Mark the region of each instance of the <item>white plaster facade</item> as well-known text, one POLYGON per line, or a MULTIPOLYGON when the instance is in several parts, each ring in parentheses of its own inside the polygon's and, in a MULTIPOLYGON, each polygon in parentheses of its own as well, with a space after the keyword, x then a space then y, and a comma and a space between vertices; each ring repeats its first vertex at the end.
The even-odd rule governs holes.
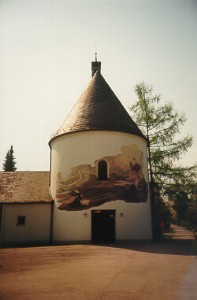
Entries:
POLYGON ((51 168, 50 191, 53 199, 56 200, 56 190, 57 176, 60 171, 63 176, 68 176, 71 169, 76 166, 82 164, 89 164, 93 165, 95 161, 102 157, 109 156, 114 156, 120 153, 121 147, 131 145, 137 145, 139 149, 143 154, 144 163, 143 166, 143 171, 146 181, 148 181, 147 161, 146 142, 143 138, 135 135, 121 132, 105 131, 84 131, 60 136, 51 141, 51 168))
MULTIPOLYGON (((146 146, 146 140, 138 136, 129 133, 106 131, 86 131, 59 136, 51 141, 51 172, 50 189, 53 200, 56 200, 56 185, 58 173, 68 176, 71 169, 77 165, 84 164, 89 164, 93 165, 97 159, 107 156, 113 156, 119 154, 121 147, 132 145, 137 145, 138 149, 143 153, 143 171, 145 179, 148 183, 147 157, 146 146)), ((79 211, 60 211, 55 206, 53 221, 53 242, 79 241, 91 241, 91 210, 116 210, 115 229, 115 235, 116 241, 131 240, 152 240, 150 202, 149 196, 147 202, 139 203, 128 203, 118 200, 109 202, 90 209, 79 211)))
MULTIPOLYGON (((150 206, 149 202, 145 203, 124 203, 118 200, 111 203, 106 203, 98 207, 99 210, 103 210, 112 209, 116 210, 115 234, 115 238, 117 242, 132 241, 143 241, 152 239, 151 222, 150 210, 150 206)), ((76 211, 72 212, 68 211, 61 211, 56 207, 54 208, 53 239, 53 243, 63 243, 69 241, 74 241, 91 242, 91 210, 93 209, 82 211, 76 211)))
POLYGON ((4 204, 0 207, 2 207, 1 218, 1 222, 0 241, 2 246, 16 245, 39 244, 49 244, 50 240, 51 222, 51 203, 11 203, 9 204, 4 204), (25 223, 20 225, 18 223, 18 217, 25 217, 25 223))

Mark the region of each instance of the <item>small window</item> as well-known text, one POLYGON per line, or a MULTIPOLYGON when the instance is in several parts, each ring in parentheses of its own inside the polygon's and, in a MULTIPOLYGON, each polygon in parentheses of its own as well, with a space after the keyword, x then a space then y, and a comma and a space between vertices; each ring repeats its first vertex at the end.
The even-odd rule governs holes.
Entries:
POLYGON ((107 162, 103 160, 101 160, 100 162, 99 160, 98 167, 98 179, 101 180, 107 180, 108 178, 108 173, 107 162))
POLYGON ((21 226, 19 225, 25 225, 26 217, 24 216, 18 216, 17 219, 17 225, 21 226))

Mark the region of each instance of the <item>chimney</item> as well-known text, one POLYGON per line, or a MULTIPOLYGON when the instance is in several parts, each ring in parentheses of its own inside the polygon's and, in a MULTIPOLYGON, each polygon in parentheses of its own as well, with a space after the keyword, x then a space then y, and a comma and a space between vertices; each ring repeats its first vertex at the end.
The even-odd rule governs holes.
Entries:
POLYGON ((92 78, 97 70, 98 71, 100 72, 101 70, 101 62, 99 61, 97 61, 97 53, 95 53, 95 61, 91 63, 92 69, 92 78))

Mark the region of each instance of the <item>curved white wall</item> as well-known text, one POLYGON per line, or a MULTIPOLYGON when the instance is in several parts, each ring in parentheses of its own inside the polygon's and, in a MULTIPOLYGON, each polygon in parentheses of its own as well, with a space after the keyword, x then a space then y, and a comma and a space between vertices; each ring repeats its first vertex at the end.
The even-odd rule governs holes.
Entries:
MULTIPOLYGON (((53 199, 56 200, 57 181, 58 173, 61 173, 63 177, 69 176, 71 169, 82 164, 94 166, 96 160, 106 157, 111 157, 116 156, 121 153, 122 147, 133 146, 134 151, 138 156, 140 151, 143 160, 143 170, 144 178, 148 184, 147 157, 146 141, 143 138, 130 134, 118 132, 102 131, 88 131, 83 132, 68 134, 58 137, 51 141, 51 177, 50 188, 53 199)), ((54 228, 53 237, 54 241, 87 241, 91 240, 91 209, 116 209, 116 240, 151 240, 151 233, 150 200, 148 194, 148 201, 141 203, 128 203, 118 200, 112 201, 96 207, 80 211, 61 211, 56 208, 54 210, 54 228)))
POLYGON ((89 164, 93 166, 96 160, 100 159, 106 156, 115 156, 121 152, 121 147, 125 147, 129 145, 137 146, 143 155, 143 171, 145 179, 148 183, 147 161, 146 142, 143 138, 130 134, 120 132, 98 131, 86 131, 88 132, 83 132, 68 134, 58 137, 51 141, 51 177, 50 188, 51 194, 54 200, 56 200, 57 177, 60 171, 63 177, 69 176, 70 171, 74 167, 82 164, 84 165, 89 164))
MULTIPOLYGON (((116 209, 115 236, 117 241, 146 240, 151 240, 152 238, 151 223, 150 206, 149 202, 145 203, 125 203, 121 201, 117 200, 117 201, 112 202, 99 206, 99 210, 112 209, 116 209)), ((73 212, 67 211, 61 211, 56 208, 54 210, 54 217, 53 240, 54 242, 77 241, 91 241, 91 209, 83 211, 77 211, 73 212)))

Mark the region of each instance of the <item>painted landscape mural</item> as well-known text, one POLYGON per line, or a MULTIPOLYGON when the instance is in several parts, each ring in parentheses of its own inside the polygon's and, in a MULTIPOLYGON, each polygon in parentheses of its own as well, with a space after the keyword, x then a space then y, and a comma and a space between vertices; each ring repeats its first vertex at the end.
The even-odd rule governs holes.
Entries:
POLYGON ((95 207, 110 201, 121 200, 130 203, 135 203, 146 202, 148 197, 148 185, 144 177, 143 170, 143 155, 137 145, 129 145, 120 148, 120 153, 115 156, 108 156, 102 157, 96 160, 93 166, 89 164, 83 164, 73 167, 69 175, 65 179, 60 172, 58 175, 57 182, 56 199, 57 205, 60 210, 81 210, 95 207))

